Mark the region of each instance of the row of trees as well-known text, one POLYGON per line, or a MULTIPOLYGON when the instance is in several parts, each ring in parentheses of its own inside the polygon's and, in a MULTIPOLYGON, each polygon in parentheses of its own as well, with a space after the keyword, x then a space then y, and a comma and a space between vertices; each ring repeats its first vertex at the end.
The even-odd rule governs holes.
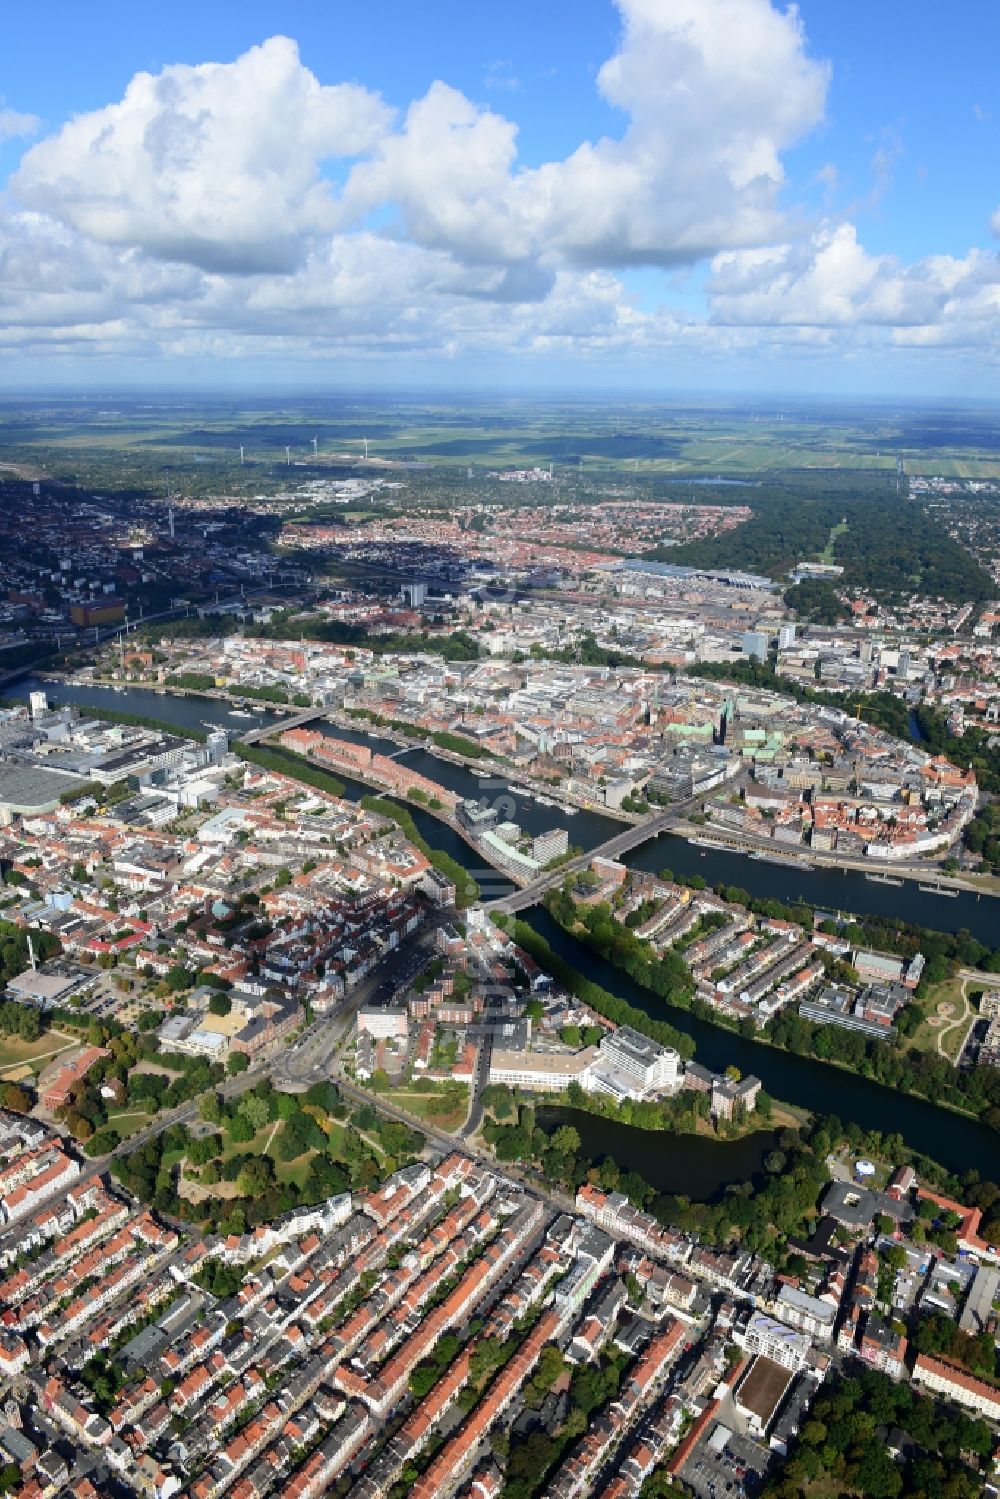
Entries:
POLYGON ((838 1027, 810 1022, 788 1007, 769 1021, 764 1033, 775 1044, 796 1054, 836 1063, 901 1092, 916 1094, 979 1116, 990 1127, 1000 1131, 1000 1069, 985 1066, 957 1070, 949 1059, 932 1050, 904 1047, 901 1043, 874 1039, 838 1027))
POLYGON ((458 630, 445 633, 419 632, 395 632, 372 634, 363 626, 342 621, 310 618, 284 613, 275 616, 268 624, 248 628, 249 633, 272 639, 308 639, 358 647, 376 653, 428 653, 438 655, 449 661, 473 661, 479 658, 479 645, 466 631, 458 630))
POLYGON ((365 794, 359 802, 363 808, 388 818, 399 826, 408 840, 426 857, 435 868, 454 884, 456 891, 456 905, 458 909, 464 909, 479 900, 481 892, 477 883, 463 865, 445 852, 428 844, 419 832, 412 816, 408 809, 389 798, 365 794))
POLYGON ((580 973, 556 954, 548 942, 525 921, 504 919, 500 922, 510 932, 514 941, 567 990, 597 1013, 619 1025, 626 1024, 666 1046, 674 1047, 683 1058, 690 1059, 694 1053, 694 1044, 690 1037, 665 1021, 655 1020, 639 1009, 580 973))

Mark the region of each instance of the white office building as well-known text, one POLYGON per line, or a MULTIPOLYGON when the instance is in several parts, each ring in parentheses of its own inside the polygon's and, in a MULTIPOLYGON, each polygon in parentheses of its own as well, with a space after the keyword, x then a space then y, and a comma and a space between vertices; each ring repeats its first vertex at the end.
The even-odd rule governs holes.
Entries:
POLYGON ((662 1093, 673 1093, 680 1087, 682 1078, 681 1058, 676 1050, 662 1045, 627 1026, 622 1026, 602 1040, 596 1057, 588 1072, 587 1086, 593 1091, 606 1093, 613 1097, 640 1099, 662 1093))

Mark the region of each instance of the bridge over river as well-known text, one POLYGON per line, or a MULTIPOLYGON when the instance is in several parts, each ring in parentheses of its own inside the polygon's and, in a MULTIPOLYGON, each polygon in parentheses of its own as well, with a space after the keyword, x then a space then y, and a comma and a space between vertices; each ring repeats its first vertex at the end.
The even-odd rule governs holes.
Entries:
MULTIPOLYGON (((566 874, 587 868, 595 858, 615 859, 664 833, 686 825, 691 811, 701 803, 703 797, 699 795, 671 803, 668 808, 623 829, 602 843, 542 874, 539 878, 505 896, 484 904, 487 910, 512 914, 536 904, 550 887, 561 882, 566 874)), ((735 786, 743 779, 742 775, 729 784, 735 786)))

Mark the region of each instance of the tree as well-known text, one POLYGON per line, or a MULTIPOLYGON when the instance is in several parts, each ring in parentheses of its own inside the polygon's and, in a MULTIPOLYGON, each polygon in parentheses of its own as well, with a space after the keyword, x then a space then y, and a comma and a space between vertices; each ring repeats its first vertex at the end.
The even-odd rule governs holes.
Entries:
POLYGON ((242 1113, 237 1112, 226 1120, 226 1131, 233 1143, 248 1143, 253 1139, 256 1132, 254 1127, 242 1113))
POLYGON ((231 1076, 239 1074, 247 1070, 249 1063, 249 1059, 244 1053, 238 1052, 232 1052, 229 1056, 227 1062, 227 1071, 231 1076))
POLYGON ((207 1123, 219 1124, 222 1120, 222 1102, 220 1096, 213 1091, 204 1095, 199 1101, 198 1110, 200 1118, 207 1123))
POLYGON ((214 1016, 221 1017, 229 1015, 232 1008, 232 1001, 228 993, 221 991, 217 991, 210 996, 208 1003, 208 1012, 214 1016))
POLYGON ((14 1112, 25 1114, 29 1113, 34 1104, 31 1096, 25 1089, 14 1083, 9 1083, 0 1084, 0 1104, 5 1108, 14 1112))
POLYGON ((205 1165, 218 1155, 220 1144, 219 1136, 214 1135, 205 1135, 192 1141, 187 1150, 187 1159, 192 1166, 199 1167, 205 1165))
POLYGON ((576 1128, 570 1125, 564 1125, 557 1128, 553 1134, 551 1143, 554 1150, 570 1155, 575 1155, 579 1152, 581 1145, 581 1137, 576 1128))
POLYGON ((268 1123, 270 1116, 270 1108, 267 1099, 252 1092, 243 1096, 237 1106, 237 1110, 250 1124, 254 1133, 268 1123))
POLYGON ((237 1178, 237 1189, 241 1196, 256 1198, 264 1195, 274 1183, 274 1175, 273 1164, 268 1156, 258 1156, 247 1160, 241 1168, 237 1178))

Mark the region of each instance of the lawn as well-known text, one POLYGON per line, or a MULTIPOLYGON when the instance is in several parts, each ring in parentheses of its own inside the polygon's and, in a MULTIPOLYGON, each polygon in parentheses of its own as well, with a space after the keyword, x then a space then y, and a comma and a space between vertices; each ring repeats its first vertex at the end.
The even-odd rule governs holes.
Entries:
POLYGON ((449 1131, 455 1130, 464 1122, 468 1109, 468 1089, 464 1090, 462 1098, 457 1108, 442 1112, 443 1092, 420 1092, 404 1089, 396 1089, 389 1095, 390 1101, 415 1117, 428 1122, 439 1128, 449 1131))
POLYGON ((848 530, 848 525, 846 521, 842 521, 831 529, 827 542, 821 557, 821 561, 826 564, 834 564, 834 551, 837 538, 848 530))
POLYGON ((78 1041, 64 1032, 52 1030, 33 1041, 26 1041, 16 1036, 3 1036, 0 1040, 0 1072, 10 1068, 29 1066, 33 1073, 38 1073, 59 1054, 80 1045, 78 1041))
POLYGON ((972 1018, 972 1011, 965 998, 966 982, 960 978, 953 978, 932 987, 921 999, 913 1001, 921 1013, 921 1022, 914 1034, 903 1041, 906 1046, 941 1053, 955 1062, 972 1018), (938 1006, 951 1007, 950 1013, 940 1010, 938 1006))
MULTIPOLYGON (((277 1181, 303 1186, 316 1153, 315 1149, 308 1149, 293 1160, 287 1161, 278 1160, 274 1151, 284 1126, 281 1120, 269 1122, 255 1133, 251 1141, 234 1143, 223 1133, 221 1140, 226 1141, 219 1153, 219 1159, 228 1159, 237 1154, 250 1153, 257 1155, 269 1154, 274 1164, 277 1181)), ((347 1132, 344 1126, 331 1120, 327 1130, 331 1153, 342 1158, 342 1145, 347 1132)), ((221 1196, 232 1195, 231 1184, 220 1183, 215 1186, 201 1189, 201 1194, 210 1193, 221 1196)))
POLYGON ((309 1149, 293 1160, 288 1162, 280 1161, 275 1161, 275 1175, 278 1181, 285 1183, 293 1183, 299 1187, 303 1186, 308 1175, 312 1160, 316 1153, 313 1149, 309 1149))
POLYGON ((109 1125, 114 1128, 122 1139, 126 1139, 143 1128, 150 1121, 153 1115, 143 1110, 125 1110, 117 1113, 109 1113, 108 1118, 109 1125))

